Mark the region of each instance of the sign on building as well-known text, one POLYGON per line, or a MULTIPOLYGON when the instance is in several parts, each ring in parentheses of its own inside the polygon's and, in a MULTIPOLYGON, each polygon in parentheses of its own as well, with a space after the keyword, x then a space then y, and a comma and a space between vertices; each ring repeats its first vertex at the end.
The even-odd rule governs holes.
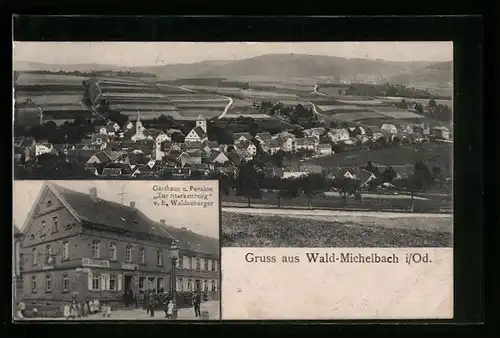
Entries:
POLYGON ((44 270, 49 270, 54 269, 55 259, 53 256, 49 255, 47 255, 44 262, 43 269, 44 270))
POLYGON ((108 260, 99 260, 87 258, 82 258, 82 266, 91 267, 100 267, 109 268, 110 266, 110 264, 108 260))
POLYGON ((138 266, 135 264, 127 263, 123 263, 121 267, 123 268, 121 269, 128 270, 138 270, 138 266))

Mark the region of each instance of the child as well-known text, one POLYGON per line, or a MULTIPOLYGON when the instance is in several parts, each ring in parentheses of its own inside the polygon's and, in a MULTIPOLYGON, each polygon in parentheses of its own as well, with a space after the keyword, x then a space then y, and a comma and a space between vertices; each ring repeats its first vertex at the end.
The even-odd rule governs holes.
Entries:
POLYGON ((167 318, 172 319, 173 317, 173 301, 169 299, 167 302, 167 307, 166 314, 167 318))
POLYGON ((111 306, 109 303, 105 305, 105 316, 109 318, 110 316, 111 318, 111 306))
POLYGON ((69 320, 70 314, 70 306, 69 304, 65 304, 63 307, 63 315, 66 320, 69 320))

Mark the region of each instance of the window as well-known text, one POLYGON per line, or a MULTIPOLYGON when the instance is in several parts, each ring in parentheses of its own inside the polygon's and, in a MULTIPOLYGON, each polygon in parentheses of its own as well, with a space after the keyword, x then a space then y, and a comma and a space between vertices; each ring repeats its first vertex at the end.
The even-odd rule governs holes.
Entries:
POLYGON ((213 279, 210 283, 210 291, 214 291, 214 282, 213 279))
POLYGON ((69 242, 65 241, 64 243, 63 241, 63 260, 65 260, 69 259, 69 242))
POLYGON ((217 282, 215 279, 213 282, 213 291, 217 291, 217 282))
POLYGON ((96 240, 95 239, 92 243, 92 252, 93 258, 99 258, 100 256, 100 241, 96 240))
POLYGON ((206 259, 204 261, 204 270, 208 270, 208 261, 210 260, 206 259))
POLYGON ((208 290, 208 282, 209 281, 205 280, 203 282, 203 289, 206 293, 208 290))
POLYGON ((53 223, 52 232, 57 232, 58 230, 58 218, 59 217, 55 216, 53 218, 53 223))
POLYGON ((163 255, 161 250, 160 248, 157 252, 157 265, 162 266, 163 264, 163 255))
POLYGON ((110 243, 110 253, 109 253, 111 261, 112 260, 116 260, 117 258, 117 244, 115 243, 110 243))
POLYGON ((189 256, 188 258, 188 269, 192 269, 193 267, 192 260, 189 256))
POLYGON ((52 246, 50 245, 46 245, 46 254, 47 258, 52 255, 52 246))
POLYGON ((139 276, 139 289, 144 289, 144 287, 145 277, 141 276, 140 278, 139 276))
POLYGON ((198 257, 197 256, 195 260, 196 264, 196 270, 200 270, 200 258, 198 257))
POLYGON ((178 261, 178 267, 182 269, 184 268, 184 256, 181 256, 180 254, 178 261))
POLYGON ((125 259, 127 262, 131 262, 132 260, 132 247, 130 246, 126 246, 125 259))
POLYGON ((112 274, 110 275, 109 284, 109 289, 112 291, 116 291, 117 289, 117 276, 112 274))
POLYGON ((46 292, 51 292, 52 290, 52 286, 51 277, 50 275, 46 275, 45 278, 45 284, 46 292))
POLYGON ((92 277, 92 290, 100 290, 100 286, 101 276, 98 274, 93 274, 92 277))
POLYGON ((69 288, 69 283, 68 274, 66 273, 64 273, 62 278, 62 282, 63 290, 64 292, 68 292, 69 288))
POLYGON ((178 278, 177 281, 176 290, 179 291, 183 291, 183 282, 182 278, 178 278))
POLYGON ((46 221, 42 221, 41 224, 41 231, 40 236, 42 237, 46 235, 46 221))
POLYGON ((32 292, 37 292, 37 278, 36 276, 32 276, 31 279, 31 284, 32 292))
POLYGON ((37 264, 37 252, 36 248, 33 248, 32 251, 32 264, 35 265, 37 264))
POLYGON ((179 255, 178 259, 176 261, 176 267, 178 268, 182 268, 183 265, 182 258, 183 260, 182 256, 179 255))
POLYGON ((192 280, 190 279, 189 278, 187 284, 188 290, 186 291, 193 291, 193 289, 192 280))
POLYGON ((215 260, 214 259, 212 269, 213 271, 217 271, 217 267, 218 269, 217 264, 218 262, 215 260))
POLYGON ((206 260, 208 261, 208 265, 207 270, 210 271, 212 270, 212 260, 210 259, 206 260))
POLYGON ((52 204, 51 200, 48 200, 46 204, 46 207, 50 207, 52 204))
POLYGON ((145 263, 145 250, 144 248, 140 248, 139 253, 140 259, 140 263, 143 264, 145 263))

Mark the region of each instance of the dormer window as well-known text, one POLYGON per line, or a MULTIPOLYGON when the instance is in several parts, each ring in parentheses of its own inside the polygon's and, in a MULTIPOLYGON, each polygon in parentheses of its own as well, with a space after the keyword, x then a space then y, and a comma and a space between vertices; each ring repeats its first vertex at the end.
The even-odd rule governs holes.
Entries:
POLYGON ((46 206, 46 207, 50 207, 52 205, 52 201, 51 200, 47 201, 46 206))

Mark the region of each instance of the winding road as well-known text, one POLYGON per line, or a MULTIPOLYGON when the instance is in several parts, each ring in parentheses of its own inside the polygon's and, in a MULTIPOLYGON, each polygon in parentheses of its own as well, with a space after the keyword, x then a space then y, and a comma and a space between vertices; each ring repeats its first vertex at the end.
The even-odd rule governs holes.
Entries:
POLYGON ((324 93, 322 93, 317 91, 318 86, 319 85, 315 84, 313 89, 314 93, 322 96, 328 96, 324 93))
POLYGON ((222 119, 226 114, 233 103, 234 102, 232 98, 227 96, 223 96, 229 100, 229 101, 221 115, 216 119, 222 119))

